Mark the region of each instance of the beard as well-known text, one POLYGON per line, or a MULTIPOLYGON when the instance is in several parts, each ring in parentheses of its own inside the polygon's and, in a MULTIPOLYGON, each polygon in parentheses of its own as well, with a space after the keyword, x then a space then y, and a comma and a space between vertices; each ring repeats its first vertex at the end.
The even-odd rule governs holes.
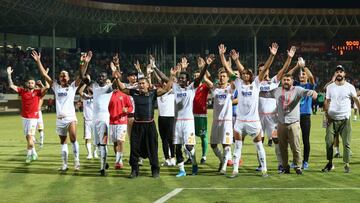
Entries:
POLYGON ((286 90, 289 90, 291 86, 288 84, 283 84, 283 88, 286 90))
POLYGON ((345 78, 343 76, 339 76, 339 74, 336 78, 336 81, 340 82, 341 81, 345 78))

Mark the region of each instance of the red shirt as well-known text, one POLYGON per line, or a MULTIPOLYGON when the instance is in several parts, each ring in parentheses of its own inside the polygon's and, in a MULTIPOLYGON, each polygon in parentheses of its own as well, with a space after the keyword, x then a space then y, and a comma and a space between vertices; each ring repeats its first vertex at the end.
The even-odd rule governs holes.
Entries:
POLYGON ((20 87, 18 87, 17 90, 18 94, 21 96, 22 104, 21 116, 24 118, 35 119, 39 118, 38 112, 39 110, 39 101, 41 98, 42 94, 40 89, 35 89, 32 91, 30 91, 20 87))
POLYGON ((125 94, 118 90, 115 90, 111 96, 108 108, 110 115, 110 124, 114 124, 117 125, 122 124, 126 124, 128 123, 128 119, 127 114, 129 113, 123 113, 123 108, 128 108, 126 112, 132 112, 133 110, 133 106, 132 104, 129 96, 125 94))
POLYGON ((202 85, 201 83, 197 89, 196 88, 195 96, 193 102, 193 113, 196 114, 207 114, 207 98, 210 90, 204 82, 202 85))

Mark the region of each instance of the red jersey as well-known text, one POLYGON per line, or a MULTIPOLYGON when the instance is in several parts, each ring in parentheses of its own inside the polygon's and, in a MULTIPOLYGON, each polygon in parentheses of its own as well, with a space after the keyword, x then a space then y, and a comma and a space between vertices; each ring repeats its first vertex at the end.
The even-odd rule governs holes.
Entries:
POLYGON ((115 90, 112 95, 109 103, 108 108, 110 115, 110 124, 114 124, 117 125, 122 124, 126 124, 128 123, 128 119, 127 114, 129 113, 123 113, 123 108, 128 108, 126 112, 132 112, 133 110, 133 105, 132 105, 130 97, 127 95, 118 90, 115 90))
POLYGON ((197 89, 196 88, 195 96, 193 102, 193 113, 196 114, 207 114, 207 98, 210 90, 204 82, 202 85, 201 83, 197 89))
POLYGON ((18 94, 21 96, 22 104, 21 116, 24 118, 36 119, 39 118, 38 112, 39 110, 39 102, 41 98, 42 94, 40 89, 35 89, 32 91, 30 91, 20 87, 18 87, 17 90, 18 94))

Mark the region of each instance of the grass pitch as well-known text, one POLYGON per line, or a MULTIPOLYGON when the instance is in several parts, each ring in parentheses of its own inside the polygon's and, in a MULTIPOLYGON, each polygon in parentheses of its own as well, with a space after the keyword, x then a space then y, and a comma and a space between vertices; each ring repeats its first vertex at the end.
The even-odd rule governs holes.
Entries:
MULTIPOLYGON (((80 145, 81 172, 74 173, 71 145, 69 145, 69 171, 65 174, 60 174, 57 170, 61 165, 59 138, 55 132, 55 114, 44 113, 45 129, 45 141, 44 148, 38 151, 39 159, 29 165, 25 165, 26 142, 22 133, 22 123, 19 115, 0 115, 0 202, 153 202, 165 196, 177 188, 179 192, 166 201, 171 202, 326 202, 358 202, 360 198, 360 146, 360 122, 352 122, 353 131, 351 144, 353 155, 351 159, 352 172, 348 175, 343 172, 342 159, 334 159, 336 171, 324 174, 320 171, 326 163, 325 142, 325 129, 321 128, 321 115, 312 116, 310 167, 302 176, 296 175, 293 170, 289 175, 277 175, 277 164, 274 152, 274 147, 265 146, 270 177, 263 178, 254 170, 257 166, 255 148, 250 139, 246 138, 243 149, 244 166, 240 168, 240 176, 233 180, 217 174, 218 162, 209 146, 208 157, 205 165, 199 165, 199 175, 195 176, 189 175, 183 178, 174 178, 179 169, 175 167, 170 168, 162 167, 160 173, 161 179, 151 179, 151 171, 147 159, 144 166, 140 168, 140 177, 134 180, 127 178, 130 173, 130 168, 128 164, 129 152, 129 144, 127 139, 125 150, 125 169, 118 171, 113 170, 113 166, 115 157, 111 146, 109 146, 109 160, 110 167, 107 177, 100 177, 98 172, 99 168, 99 160, 86 160, 86 152, 83 139, 82 116, 78 112, 78 138, 80 145)), ((162 162, 163 156, 161 148, 161 141, 159 136, 159 161, 162 162)), ((201 157, 200 145, 196 145, 198 161, 201 157)), ((209 110, 209 131, 211 126, 212 111, 209 110)), ((191 171, 190 166, 186 166, 187 172, 191 171)), ((230 167, 227 173, 231 173, 230 167)), ((198 138, 197 143, 201 143, 198 138)))

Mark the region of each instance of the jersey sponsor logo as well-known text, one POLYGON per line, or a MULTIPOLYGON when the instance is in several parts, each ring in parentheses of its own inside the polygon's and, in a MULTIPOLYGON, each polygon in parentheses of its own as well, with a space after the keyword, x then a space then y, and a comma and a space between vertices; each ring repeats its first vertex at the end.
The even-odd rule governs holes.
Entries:
POLYGON ((67 92, 59 92, 58 95, 58 97, 67 96, 67 92))
POLYGON ((240 92, 242 93, 242 96, 247 97, 248 96, 252 96, 252 92, 250 91, 251 92, 245 91, 240 92))
POLYGON ((177 93, 177 97, 180 98, 178 97, 182 98, 180 97, 186 97, 187 95, 187 93, 185 92, 183 93, 177 93))
POLYGON ((261 86, 260 89, 260 91, 269 91, 270 90, 270 86, 261 86))
POLYGON ((217 97, 215 98, 222 99, 226 99, 227 97, 227 95, 225 94, 220 94, 215 96, 217 97))

